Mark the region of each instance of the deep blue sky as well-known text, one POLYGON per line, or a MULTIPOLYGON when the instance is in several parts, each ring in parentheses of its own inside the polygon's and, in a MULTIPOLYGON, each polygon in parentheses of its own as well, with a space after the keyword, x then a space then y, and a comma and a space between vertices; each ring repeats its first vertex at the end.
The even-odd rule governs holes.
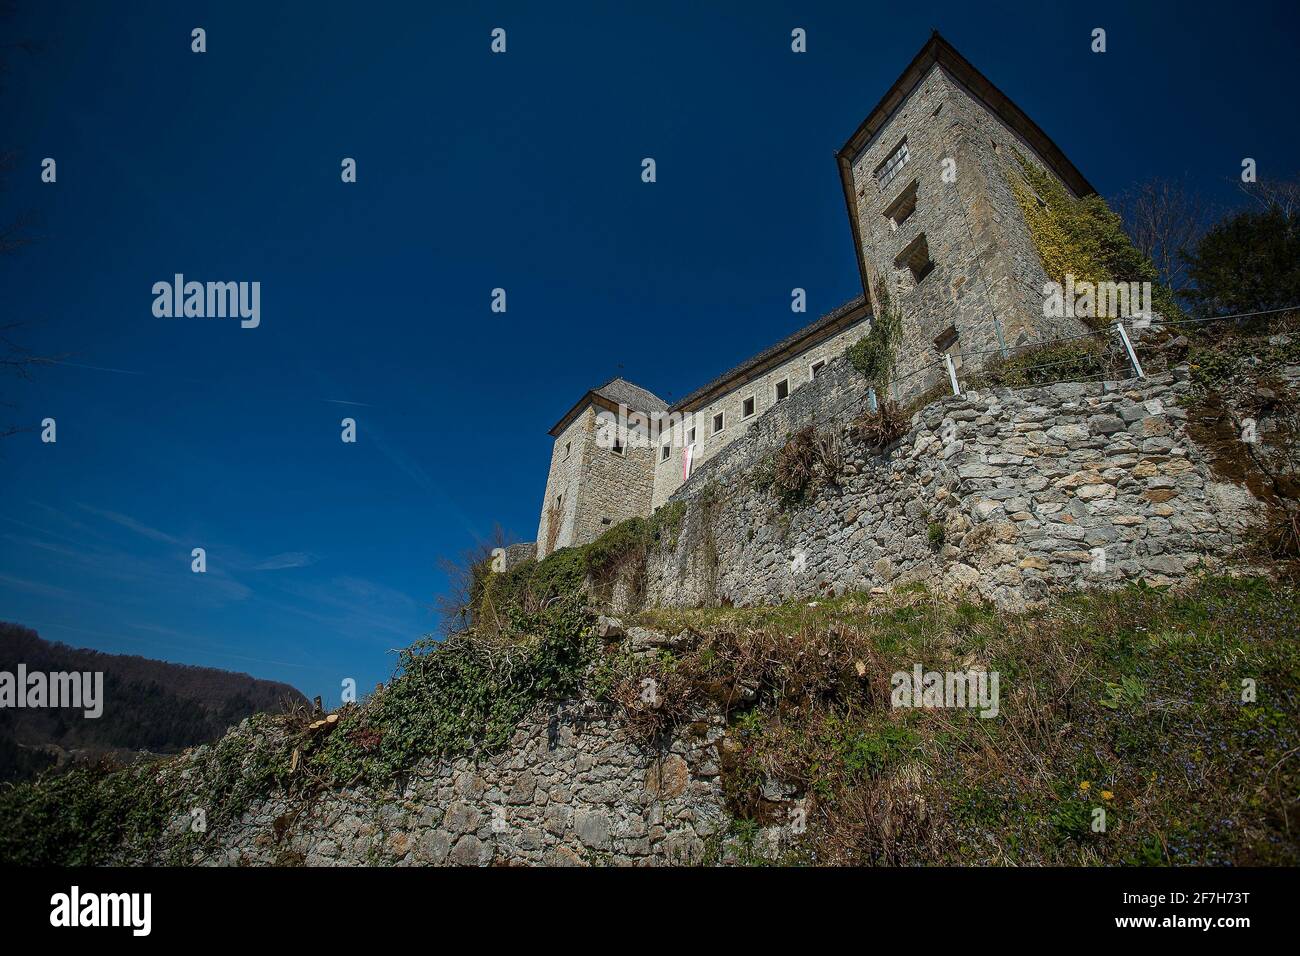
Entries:
POLYGON ((1047 131, 1105 195, 1152 175, 1181 176, 1226 203, 1243 156, 1256 157, 1263 178, 1299 168, 1293 88, 1295 2, 1040 5, 992 3, 475 4, 468 13, 429 3, 39 2, 0 28, 42 44, 38 54, 13 56, 0 93, 0 148, 18 151, 0 213, 36 212, 42 241, 0 264, 3 318, 30 321, 24 341, 71 364, 42 370, 33 383, 0 380, 10 422, 58 421, 56 446, 32 432, 0 441, 0 615, 71 644, 247 671, 335 699, 344 676, 367 688, 390 673, 395 649, 436 628, 429 606, 444 584, 436 562, 489 537, 496 521, 518 540, 534 538, 555 421, 585 390, 619 373, 669 399, 680 396, 810 319, 789 312, 790 288, 807 288, 810 314, 824 312, 860 291, 833 154, 936 27, 1047 131), (261 281, 262 324, 153 317, 151 285, 179 271, 197 280, 261 281), (338 440, 344 414, 360 422, 356 446, 338 440), (509 53, 490 55, 489 31, 506 28, 509 53), (210 573, 191 574, 189 552, 206 547, 210 573), (343 156, 358 159, 359 183, 339 182, 343 156), (43 157, 58 160, 58 184, 38 182, 43 157), (508 313, 489 312, 490 289, 507 288, 508 313), (789 52, 793 27, 808 29, 809 53, 789 52), (208 53, 190 53, 192 27, 207 28, 208 53), (1090 30, 1107 28, 1108 53, 1090 53, 1090 30), (639 181, 644 156, 657 159, 658 183, 639 181))

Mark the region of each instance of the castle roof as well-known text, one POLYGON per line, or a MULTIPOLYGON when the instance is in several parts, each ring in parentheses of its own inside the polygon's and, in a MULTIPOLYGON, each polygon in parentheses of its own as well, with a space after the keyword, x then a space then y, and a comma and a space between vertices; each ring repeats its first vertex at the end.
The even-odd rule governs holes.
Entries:
POLYGON ((857 296, 721 375, 674 404, 671 411, 676 412, 693 411, 707 404, 712 398, 742 385, 746 380, 759 375, 867 316, 868 306, 863 296, 857 296))
POLYGON ((588 404, 593 404, 617 414, 620 406, 625 406, 629 411, 653 415, 668 410, 667 403, 649 391, 620 377, 616 377, 602 385, 589 390, 548 432, 556 438, 588 404))
POLYGON ((648 413, 656 413, 666 411, 668 407, 666 402, 647 390, 620 377, 616 377, 592 392, 616 404, 626 405, 630 410, 648 413))

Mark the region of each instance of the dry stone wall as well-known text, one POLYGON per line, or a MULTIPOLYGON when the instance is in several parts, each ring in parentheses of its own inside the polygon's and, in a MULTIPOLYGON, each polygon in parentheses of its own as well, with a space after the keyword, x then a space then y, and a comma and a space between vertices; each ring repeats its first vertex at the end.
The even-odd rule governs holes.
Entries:
POLYGON ((799 396, 837 436, 843 463, 841 474, 794 507, 783 507, 760 478, 771 453, 806 419, 800 408, 774 409, 747 435, 702 469, 673 498, 686 504, 683 528, 670 552, 651 555, 644 592, 649 605, 688 606, 728 601, 742 606, 923 580, 951 593, 970 593, 1013 609, 1044 600, 1050 591, 1141 580, 1163 584, 1235 552, 1249 528, 1261 519, 1261 504, 1242 486, 1217 480, 1189 435, 1182 401, 1190 389, 1185 369, 1151 379, 1096 383, 1068 383, 1018 390, 999 389, 946 398, 915 414, 909 432, 883 454, 866 446, 847 425, 849 413, 860 407, 861 377, 841 360, 799 396))
MULTIPOLYGON (((541 706, 518 729, 499 755, 423 763, 399 787, 383 792, 362 788, 326 792, 314 798, 273 797, 253 806, 238 823, 217 835, 216 850, 197 850, 189 862, 205 865, 642 865, 728 862, 723 840, 729 821, 720 780, 718 745, 725 735, 722 718, 702 714, 664 747, 645 747, 631 737, 621 720, 589 701, 574 700, 541 706)), ((785 828, 769 827, 757 843, 776 852, 792 838, 785 828)), ((208 747, 200 747, 179 758, 182 762, 208 760, 208 747)), ((189 817, 176 821, 178 830, 189 826, 189 817)))

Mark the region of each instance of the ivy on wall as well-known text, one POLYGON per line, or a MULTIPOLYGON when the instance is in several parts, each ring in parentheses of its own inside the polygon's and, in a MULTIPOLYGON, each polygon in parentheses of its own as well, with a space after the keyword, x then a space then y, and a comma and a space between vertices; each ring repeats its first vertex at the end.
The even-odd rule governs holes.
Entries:
POLYGON ((873 318, 870 330, 846 351, 848 361, 874 385, 878 394, 883 395, 891 379, 897 346, 901 331, 901 322, 897 309, 892 306, 885 281, 881 281, 877 290, 877 300, 880 306, 880 315, 873 318))
MULTIPOLYGON (((1159 281, 1158 273, 1151 261, 1133 245, 1119 218, 1098 194, 1076 199, 1052 176, 1017 153, 1017 157, 1023 176, 1012 174, 1008 177, 1049 280, 1064 284, 1066 275, 1073 275, 1076 282, 1150 282, 1152 287, 1152 305, 1165 319, 1181 318, 1182 312, 1169 289, 1159 281)), ((1109 324, 1108 318, 1084 319, 1095 327, 1104 327, 1109 324)))

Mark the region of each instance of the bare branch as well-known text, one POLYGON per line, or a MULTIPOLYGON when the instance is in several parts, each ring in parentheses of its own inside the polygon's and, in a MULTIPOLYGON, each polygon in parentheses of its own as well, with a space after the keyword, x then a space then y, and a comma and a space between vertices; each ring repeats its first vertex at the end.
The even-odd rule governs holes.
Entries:
POLYGON ((1201 195, 1192 190, 1186 181, 1155 178, 1134 187, 1117 197, 1113 204, 1137 248, 1151 259, 1162 281, 1177 295, 1185 290, 1188 283, 1183 250, 1192 248, 1204 233, 1211 218, 1212 208, 1201 195))
POLYGON ((1238 182, 1239 189, 1255 203, 1265 210, 1276 207, 1288 216, 1300 209, 1300 173, 1290 180, 1272 179, 1263 179, 1252 183, 1238 182))

